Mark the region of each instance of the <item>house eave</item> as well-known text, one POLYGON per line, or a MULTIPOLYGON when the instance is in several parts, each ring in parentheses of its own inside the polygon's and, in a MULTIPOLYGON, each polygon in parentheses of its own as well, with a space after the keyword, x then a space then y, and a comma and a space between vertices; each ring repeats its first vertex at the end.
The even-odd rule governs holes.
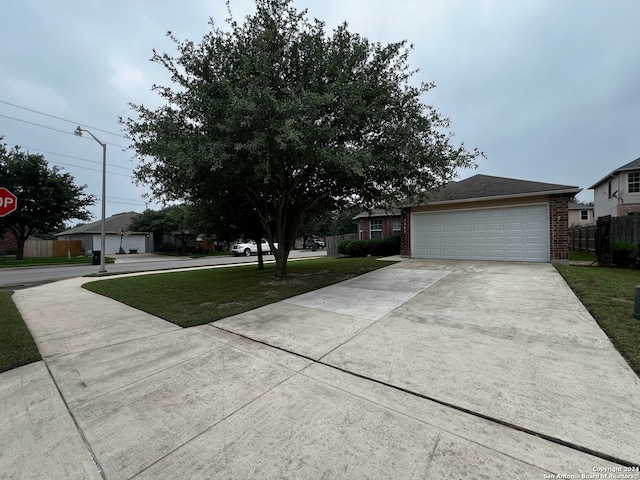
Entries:
POLYGON ((580 188, 570 188, 568 189, 555 190, 532 192, 514 194, 498 195, 482 197, 478 197, 459 199, 444 200, 432 201, 424 204, 414 205, 408 205, 409 207, 414 206, 437 205, 453 204, 475 202, 494 200, 502 200, 533 197, 539 196, 565 194, 570 193, 576 195, 583 190, 580 188))

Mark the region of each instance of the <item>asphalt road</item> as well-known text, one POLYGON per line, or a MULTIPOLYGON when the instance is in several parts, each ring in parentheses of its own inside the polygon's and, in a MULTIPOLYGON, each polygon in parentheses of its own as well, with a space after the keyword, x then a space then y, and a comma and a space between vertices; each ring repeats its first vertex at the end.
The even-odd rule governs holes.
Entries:
MULTIPOLYGON (((128 255, 121 257, 116 257, 116 263, 105 265, 108 273, 120 272, 147 271, 229 264, 237 264, 257 262, 257 256, 245 257, 224 256, 220 257, 206 257, 197 259, 178 257, 166 257, 147 254, 141 255, 128 255)), ((68 266, 60 266, 17 268, 0 269, 0 289, 19 289, 60 280, 84 276, 98 272, 99 266, 87 265, 70 265, 68 266)), ((315 252, 308 250, 295 250, 290 253, 289 259, 321 256, 326 255, 326 251, 322 250, 315 252)), ((265 255, 265 261, 273 261, 273 255, 265 255)))

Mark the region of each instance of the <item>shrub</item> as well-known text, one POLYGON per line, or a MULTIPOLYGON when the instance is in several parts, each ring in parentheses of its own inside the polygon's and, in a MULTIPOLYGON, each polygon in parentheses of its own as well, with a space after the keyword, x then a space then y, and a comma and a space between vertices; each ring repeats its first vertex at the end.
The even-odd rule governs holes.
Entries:
POLYGON ((634 243, 628 242, 614 242, 611 244, 612 250, 614 250, 626 252, 633 252, 637 250, 638 250, 638 245, 634 243))
POLYGON ((161 252, 168 252, 175 253, 176 251, 176 245, 172 243, 162 243, 159 248, 160 253, 161 252))
POLYGON ((383 239, 359 240, 346 240, 339 243, 338 248, 338 253, 354 257, 363 257, 368 255, 377 256, 387 256, 400 254, 400 236, 397 235, 383 239))
POLYGON ((338 243, 337 250, 339 254, 347 255, 346 251, 348 244, 353 240, 344 240, 338 243))
POLYGON ((369 254, 369 250, 368 241, 364 240, 352 240, 346 247, 346 254, 353 257, 364 257, 369 254))

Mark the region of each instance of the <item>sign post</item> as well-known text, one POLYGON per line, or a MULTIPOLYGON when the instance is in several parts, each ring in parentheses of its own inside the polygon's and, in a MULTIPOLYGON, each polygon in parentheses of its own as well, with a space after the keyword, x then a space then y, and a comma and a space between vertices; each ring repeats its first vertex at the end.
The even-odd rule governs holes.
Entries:
POLYGON ((14 194, 4 187, 0 187, 0 217, 3 217, 11 213, 17 209, 17 198, 14 194))

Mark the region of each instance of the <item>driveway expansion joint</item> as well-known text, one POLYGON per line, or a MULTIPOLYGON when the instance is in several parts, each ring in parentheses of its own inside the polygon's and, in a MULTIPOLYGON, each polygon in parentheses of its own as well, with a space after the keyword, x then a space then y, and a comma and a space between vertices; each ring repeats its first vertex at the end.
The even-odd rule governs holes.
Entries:
POLYGON ((100 475, 103 480, 108 480, 104 472, 104 470, 97 457, 94 451, 79 425, 76 418, 63 395, 54 376, 51 371, 46 361, 43 362, 52 381, 57 391, 59 396, 63 403, 80 437, 97 469, 100 475))
POLYGON ((299 357, 310 361, 316 364, 328 367, 349 375, 381 385, 412 396, 433 402, 442 406, 450 408, 513 430, 521 432, 567 448, 627 467, 634 468, 640 468, 640 464, 625 460, 603 452, 596 451, 562 439, 526 428, 513 423, 509 422, 447 402, 395 385, 330 364, 321 360, 261 341, 242 334, 225 329, 211 324, 213 327, 249 340, 299 357))

